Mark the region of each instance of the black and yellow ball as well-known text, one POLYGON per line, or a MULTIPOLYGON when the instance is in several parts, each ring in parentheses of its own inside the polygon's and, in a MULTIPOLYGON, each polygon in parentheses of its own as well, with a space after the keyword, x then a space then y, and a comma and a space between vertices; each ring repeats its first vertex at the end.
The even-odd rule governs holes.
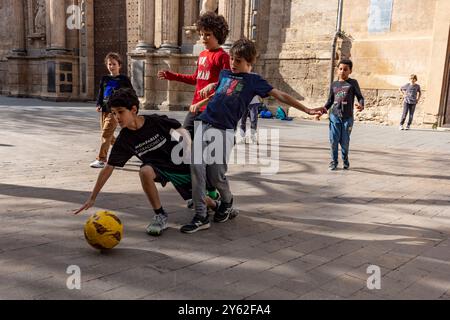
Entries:
POLYGON ((100 250, 107 250, 112 249, 117 246, 120 242, 123 236, 123 225, 119 218, 112 212, 108 211, 100 211, 95 214, 89 218, 85 225, 84 230, 84 234, 87 241, 93 248, 100 250))

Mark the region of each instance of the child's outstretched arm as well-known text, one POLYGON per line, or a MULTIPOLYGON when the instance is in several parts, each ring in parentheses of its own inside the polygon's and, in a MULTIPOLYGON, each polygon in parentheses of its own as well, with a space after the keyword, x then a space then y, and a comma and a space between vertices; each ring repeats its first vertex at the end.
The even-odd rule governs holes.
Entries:
POLYGON ((210 95, 213 90, 214 92, 216 88, 218 83, 211 83, 208 85, 199 92, 201 98, 205 99, 206 98, 210 95))
POLYGON ((97 197, 103 187, 111 176, 115 168, 115 167, 109 165, 105 165, 107 166, 103 169, 102 169, 99 175, 95 186, 89 198, 86 202, 81 208, 74 212, 74 216, 94 206, 97 197))
POLYGON ((196 113, 200 108, 209 103, 209 102, 214 95, 214 93, 205 99, 197 103, 190 106, 190 112, 192 113, 196 113))
POLYGON ((289 105, 293 107, 310 115, 322 115, 322 114, 327 112, 326 108, 317 108, 311 109, 306 107, 297 100, 288 94, 277 89, 273 89, 269 94, 271 96, 275 98, 281 102, 289 105))
POLYGON ((316 118, 317 121, 320 121, 321 116, 324 114, 328 113, 328 110, 333 106, 334 102, 334 93, 333 86, 331 86, 329 90, 329 93, 327 101, 324 107, 324 113, 323 111, 322 115, 318 115, 316 118))
POLYGON ((198 68, 197 68, 194 74, 190 75, 173 73, 173 72, 167 70, 163 70, 159 71, 157 75, 159 80, 165 80, 182 82, 188 84, 192 85, 196 85, 197 83, 198 72, 198 68))

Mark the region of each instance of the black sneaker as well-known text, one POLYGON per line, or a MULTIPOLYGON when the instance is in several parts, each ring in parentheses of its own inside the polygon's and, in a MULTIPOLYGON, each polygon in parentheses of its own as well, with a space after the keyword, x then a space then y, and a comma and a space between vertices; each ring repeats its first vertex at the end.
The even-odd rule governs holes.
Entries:
POLYGON ((234 209, 233 206, 233 200, 229 203, 221 202, 215 213, 214 218, 214 222, 219 223, 223 223, 231 219, 234 219, 239 214, 238 210, 234 209))
POLYGON ((215 207, 213 208, 208 206, 207 211, 208 209, 208 214, 213 213, 215 213, 217 211, 221 204, 221 201, 219 200, 214 200, 213 202, 215 203, 215 207))
POLYGON ((329 166, 329 170, 332 171, 336 171, 337 169, 338 163, 333 161, 332 161, 329 166))
POLYGON ((208 216, 204 218, 197 216, 195 216, 191 223, 184 226, 179 230, 183 233, 190 234, 192 234, 198 231, 210 229, 210 223, 209 218, 208 216))
POLYGON ((349 170, 350 169, 350 165, 349 161, 344 161, 344 164, 343 169, 345 170, 349 170))

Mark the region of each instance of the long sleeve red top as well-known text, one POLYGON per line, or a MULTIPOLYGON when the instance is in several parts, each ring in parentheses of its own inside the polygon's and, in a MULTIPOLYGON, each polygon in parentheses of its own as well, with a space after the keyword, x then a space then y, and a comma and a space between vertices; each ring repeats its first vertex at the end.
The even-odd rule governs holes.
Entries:
MULTIPOLYGON (((224 69, 230 70, 230 55, 221 48, 214 50, 204 50, 199 56, 195 73, 191 75, 173 73, 168 71, 166 74, 166 78, 171 81, 177 81, 196 86, 195 92, 192 104, 195 104, 203 100, 200 95, 200 91, 209 84, 218 82, 220 73, 224 69)), ((206 107, 205 105, 200 111, 204 111, 206 107)))

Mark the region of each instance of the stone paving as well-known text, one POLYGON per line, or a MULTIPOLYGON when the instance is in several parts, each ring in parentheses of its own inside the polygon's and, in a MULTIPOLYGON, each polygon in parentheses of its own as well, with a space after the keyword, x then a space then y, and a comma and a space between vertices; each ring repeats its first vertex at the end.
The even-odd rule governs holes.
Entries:
MULTIPOLYGON (((151 238, 143 232, 153 215, 140 186, 137 161, 131 161, 125 169, 116 171, 98 199, 95 207, 86 214, 74 217, 71 213, 85 202, 99 172, 87 166, 94 160, 99 143, 98 117, 92 104, 43 102, 39 100, 0 97, 0 299, 277 299, 288 300, 329 299, 450 299, 450 173, 450 133, 427 130, 399 131, 395 128, 356 123, 352 138, 351 171, 328 172, 329 155, 327 122, 262 120, 260 128, 280 130, 279 173, 272 175, 261 175, 262 164, 232 165, 229 174, 236 204, 242 212, 237 219, 193 235, 180 234, 179 227, 191 219, 192 213, 171 186, 161 189, 162 202, 170 214, 170 228, 161 238, 151 238), (86 244, 83 234, 83 226, 89 215, 101 209, 112 210, 120 216, 125 226, 125 237, 117 248, 108 253, 97 252, 86 244), (67 269, 71 264, 81 267, 81 290, 68 290, 66 283, 68 278, 67 269), (381 289, 368 289, 369 266, 378 266, 381 272, 381 289)), ((177 112, 169 115, 182 121, 184 113, 177 112)))

